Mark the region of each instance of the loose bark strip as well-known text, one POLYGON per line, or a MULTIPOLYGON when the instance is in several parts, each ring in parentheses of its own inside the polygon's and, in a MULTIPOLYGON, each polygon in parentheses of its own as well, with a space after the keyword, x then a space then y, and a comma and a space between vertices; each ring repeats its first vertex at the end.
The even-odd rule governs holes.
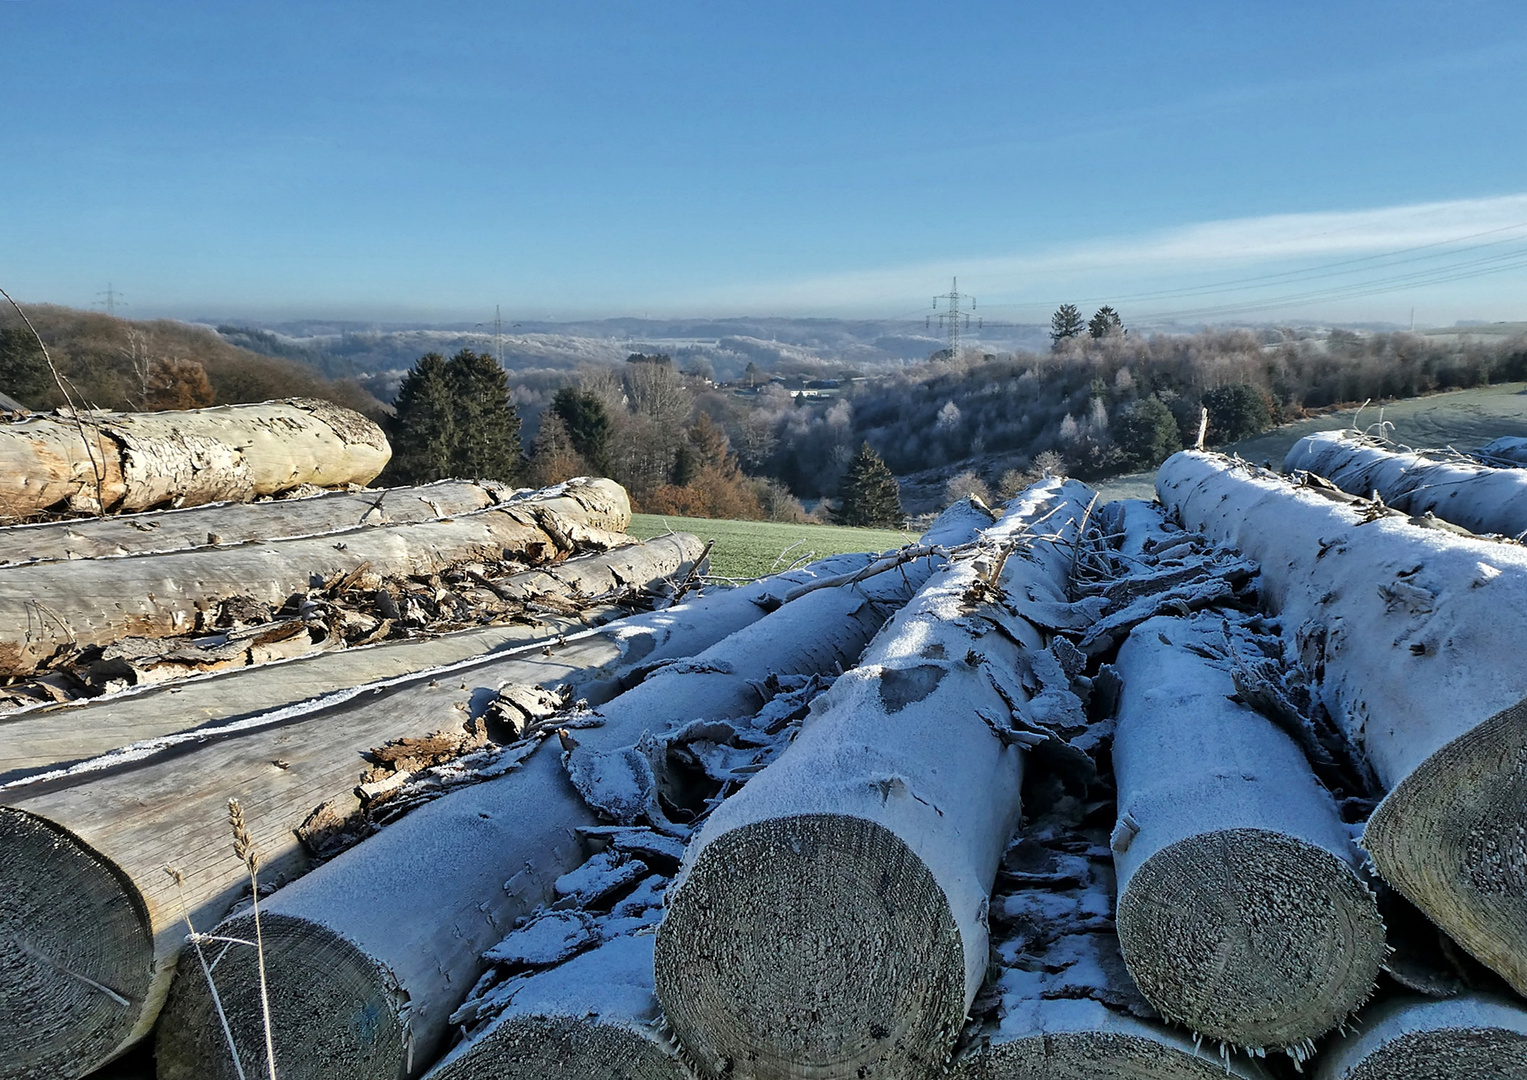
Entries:
POLYGON ((1197 529, 1261 562, 1263 599, 1279 613, 1283 634, 1307 670, 1320 674, 1320 699, 1351 741, 1364 751, 1387 795, 1370 820, 1363 841, 1385 879, 1477 958, 1503 975, 1518 991, 1527 992, 1527 799, 1527 670, 1521 662, 1521 642, 1527 634, 1527 549, 1416 525, 1401 514, 1292 483, 1217 455, 1183 452, 1166 461, 1157 476, 1158 495, 1189 529, 1197 529))
MULTIPOLYGON (((555 744, 534 750, 515 771, 439 798, 389 826, 261 904, 267 969, 272 983, 289 987, 290 999, 273 1001, 277 1054, 287 1079, 394 1078, 416 1074, 441 1051, 451 1014, 482 971, 481 953, 501 938, 514 919, 552 898, 553 883, 586 858, 576 830, 600 821, 573 786, 555 744), (326 1002, 322 1011, 306 1007, 309 1001, 326 1002)), ((678 720, 750 715, 763 700, 758 684, 774 673, 801 673, 850 664, 877 628, 931 570, 925 560, 842 589, 816 591, 720 638, 700 624, 670 639, 668 657, 682 636, 689 659, 663 666, 590 717, 598 726, 574 728, 567 738, 581 756, 617 750, 678 720)), ((179 980, 157 1049, 161 1080, 233 1076, 202 976, 188 960, 187 977, 179 980)), ((260 1036, 259 1003, 253 991, 253 958, 241 951, 228 955, 219 971, 219 990, 241 1047, 256 1047, 260 1036)), ((991 520, 962 506, 937 522, 930 534, 955 543, 991 520)), ((810 578, 784 574, 751 587, 757 602, 810 578)), ((248 930, 248 919, 235 916, 219 930, 238 937, 248 930)), ((857 566, 839 562, 831 573, 853 572, 857 566)))
POLYGON ((1478 994, 1466 994, 1445 1000, 1398 998, 1366 1011, 1357 1030, 1331 1045, 1323 1054, 1313 1080, 1455 1080, 1496 1078, 1511 1080, 1527 1076, 1527 1012, 1519 1002, 1478 994))
POLYGON ((1527 532, 1527 470, 1516 468, 1501 469, 1466 461, 1438 461, 1420 454, 1399 451, 1382 442, 1350 431, 1316 433, 1298 440, 1285 457, 1284 471, 1302 470, 1318 474, 1350 494, 1366 497, 1376 491, 1385 504, 1415 516, 1427 513, 1477 533, 1496 533, 1515 537, 1527 532))
POLYGON ((244 597, 277 606, 312 583, 368 567, 382 576, 432 573, 458 562, 513 557, 528 563, 551 562, 569 555, 578 544, 598 549, 629 542, 610 533, 629 523, 629 502, 623 489, 610 480, 584 478, 499 507, 453 519, 358 530, 341 537, 298 538, 122 559, 40 564, 0 571, 0 675, 28 674, 64 648, 105 644, 125 636, 164 637, 190 633, 225 600, 244 597))
POLYGON ((0 567, 43 562, 165 553, 193 548, 336 533, 366 527, 412 523, 471 513, 509 500, 516 492, 497 483, 449 480, 412 487, 328 493, 308 497, 191 507, 183 509, 6 526, 0 529, 0 567))
POLYGON ((1234 698, 1236 687, 1224 664, 1207 661, 1202 653, 1226 646, 1221 617, 1210 614, 1191 619, 1156 617, 1135 627, 1114 664, 1123 680, 1113 752, 1120 820, 1112 842, 1119 889, 1118 932, 1125 960, 1140 990, 1167 1018, 1209 1038, 1254 1050, 1292 1048, 1297 1054, 1357 1008, 1372 990, 1385 949, 1384 929, 1374 896, 1356 875, 1356 851, 1332 797, 1316 780, 1303 752, 1287 734, 1234 698))
POLYGON ((163 506, 190 506, 219 501, 245 501, 307 485, 330 487, 367 483, 380 473, 392 454, 381 428, 354 411, 310 398, 177 412, 32 416, 0 427, 0 520, 18 521, 50 511, 131 512, 163 506))
POLYGON ((705 1072, 736 1077, 926 1077, 943 1064, 987 969, 987 893, 1019 811, 1022 745, 1043 741, 1035 725, 1016 730, 1030 704, 1027 690, 1013 676, 1046 640, 1005 598, 1064 602, 1075 538, 1093 492, 1075 482, 1045 481, 1013 500, 979 557, 945 567, 879 635, 856 668, 839 678, 782 757, 716 810, 689 849, 656 943, 657 993, 682 1045, 705 1072), (1027 536, 1038 521, 1052 540, 1027 536))

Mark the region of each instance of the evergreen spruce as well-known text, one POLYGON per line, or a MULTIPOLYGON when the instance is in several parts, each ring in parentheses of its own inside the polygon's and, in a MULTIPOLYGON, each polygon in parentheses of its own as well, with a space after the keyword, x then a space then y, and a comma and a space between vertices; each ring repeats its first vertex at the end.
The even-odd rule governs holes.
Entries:
POLYGON ((865 441, 849 464, 840 488, 841 502, 836 516, 840 524, 854 526, 895 527, 900 525, 904 517, 899 498, 899 487, 894 476, 884 462, 865 441))
POLYGON ((453 382, 445 358, 438 353, 429 353, 420 359, 404 378, 394 403, 395 413, 388 426, 393 455, 384 478, 388 483, 403 484, 424 483, 451 476, 456 434, 453 382))
POLYGON ((55 388, 43 351, 31 333, 24 326, 0 327, 0 390, 33 409, 44 407, 49 401, 55 388))
POLYGON ((456 477, 517 482, 523 471, 519 416, 511 400, 505 371, 494 357, 464 348, 449 361, 447 368, 454 397, 455 435, 450 462, 451 471, 456 477))
POLYGON ((573 447, 592 471, 600 475, 609 476, 611 422, 603 402, 596 394, 573 387, 565 387, 557 391, 548 410, 559 416, 565 426, 573 447))
POLYGON ((1102 339, 1117 334, 1124 334, 1121 316, 1110 306, 1105 305, 1097 311, 1088 324, 1088 331, 1093 339, 1102 339))
POLYGON ((1087 327, 1079 309, 1074 304, 1064 304, 1052 315, 1051 330, 1052 345, 1057 346, 1065 339, 1080 335, 1087 327))

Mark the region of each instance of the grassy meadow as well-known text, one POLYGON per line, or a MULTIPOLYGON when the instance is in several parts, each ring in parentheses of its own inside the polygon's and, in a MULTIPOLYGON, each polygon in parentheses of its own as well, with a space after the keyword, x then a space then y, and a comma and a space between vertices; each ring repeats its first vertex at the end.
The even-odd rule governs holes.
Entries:
POLYGON ((628 532, 643 540, 672 531, 693 533, 703 540, 716 540, 711 553, 711 573, 721 577, 756 578, 784 568, 797 560, 806 561, 834 554, 892 549, 917 538, 914 534, 897 531, 822 525, 808 525, 634 514, 628 532))

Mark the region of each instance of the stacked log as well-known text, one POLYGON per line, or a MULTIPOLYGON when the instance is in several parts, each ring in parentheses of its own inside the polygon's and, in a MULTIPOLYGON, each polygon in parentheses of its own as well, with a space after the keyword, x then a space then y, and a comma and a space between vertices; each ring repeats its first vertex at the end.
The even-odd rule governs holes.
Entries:
MULTIPOLYGON (((440 1051, 451 1015, 483 968, 480 955, 517 918, 553 896, 554 883, 586 858, 577 831, 600 823, 565 771, 557 746, 542 745, 510 772, 426 804, 271 898, 261 911, 266 972, 288 990, 290 1007, 273 1000, 276 1057, 286 1077, 395 1077, 413 1074, 440 1051), (325 1001, 318 1013, 302 1003, 325 1001)), ((851 663, 874 632, 932 570, 929 557, 859 582, 811 590, 717 641, 699 624, 685 636, 691 659, 663 666, 568 732, 564 745, 582 761, 594 761, 593 780, 623 778, 630 759, 618 751, 677 720, 744 716, 758 710, 769 675, 828 670, 851 663)), ((234 1075, 217 1013, 200 973, 188 959, 161 1030, 157 1053, 163 1080, 234 1075)), ((260 1046, 261 1019, 252 958, 245 949, 225 956, 217 978, 221 1002, 241 1051, 260 1046)), ((924 538, 925 545, 961 543, 992 519, 966 504, 947 513, 924 538)), ((248 916, 236 916, 217 931, 236 938, 252 930, 248 916)))
POLYGON ((463 561, 515 558, 530 565, 558 560, 577 550, 599 550, 630 542, 622 533, 630 517, 629 501, 621 486, 604 479, 582 479, 497 507, 456 518, 358 530, 336 539, 330 536, 252 542, 235 547, 191 550, 121 559, 38 564, 0 571, 0 675, 28 674, 63 650, 107 644, 125 636, 168 637, 197 631, 225 600, 252 600, 280 607, 292 594, 339 575, 367 572, 384 576, 426 575, 463 561))
POLYGON ((839 678, 791 746, 747 787, 719 806, 689 848, 656 941, 656 992, 680 1042, 702 1070, 713 1075, 925 1077, 943 1065, 986 972, 988 891, 1018 815, 1024 746, 1050 741, 1019 673, 1047 637, 1019 614, 1022 604, 1062 604, 1092 492, 1075 482, 1045 481, 1018 497, 984 538, 981 555, 941 570, 877 637, 858 667, 839 678))
MULTIPOLYGON (((468 726, 478 729, 497 692, 516 685, 594 687, 664 655, 671 642, 683 640, 691 613, 675 608, 507 656, 350 690, 339 698, 268 713, 144 753, 127 753, 0 792, 0 825, 7 857, 0 865, 0 934, 21 942, 0 985, 0 1028, 15 1075, 78 1076, 147 1035, 163 1001, 189 923, 206 930, 226 914, 248 880, 242 864, 228 852, 225 806, 230 796, 241 799, 267 884, 298 875, 312 863, 294 832, 322 805, 339 821, 360 805, 354 792, 370 755, 390 740, 446 735, 442 741, 470 744, 468 726)), ((666 541, 686 556, 674 569, 685 573, 702 546, 691 536, 666 541)), ((753 598, 745 595, 722 626, 763 614, 753 598)))
POLYGON ((309 485, 331 487, 367 483, 380 473, 392 454, 381 428, 354 411, 313 399, 291 399, 254 405, 236 405, 182 412, 113 414, 94 412, 28 416, 0 427, 0 523, 21 521, 49 512, 132 512, 164 506, 188 506, 221 501, 245 501, 309 485))
POLYGON ((1473 456, 1483 464, 1501 468, 1518 468, 1527 467, 1527 438, 1508 436, 1504 436, 1495 439, 1475 451, 1473 456))
POLYGON ((1476 533, 1496 533, 1520 538, 1527 530, 1527 469, 1496 468, 1470 461, 1439 461, 1419 453, 1403 452, 1384 442, 1352 431, 1320 433, 1302 438, 1289 450, 1284 463, 1285 471, 1303 470, 1321 476, 1352 495, 1368 497, 1376 492, 1385 504, 1414 516, 1430 514, 1476 533))
POLYGON ((1435 528, 1382 507, 1307 487, 1214 454, 1184 452, 1166 461, 1157 477, 1158 495, 1183 523, 1260 561, 1264 599, 1280 616, 1284 639, 1307 670, 1318 673, 1320 699, 1351 742, 1362 749, 1387 794, 1367 824, 1363 840, 1383 878, 1470 952, 1521 992, 1527 992, 1527 840, 1520 823, 1527 818, 1527 784, 1522 784, 1522 762, 1527 761, 1527 676, 1519 660, 1527 601, 1527 551, 1514 543, 1494 542, 1435 528))
POLYGON ((1315 1080, 1463 1080, 1467 1078, 1514 1080, 1527 1075, 1527 1011, 1517 1002, 1485 994, 1468 993, 1446 1000, 1432 1000, 1410 997, 1397 998, 1365 1012, 1359 1027, 1327 1049, 1315 1073, 1315 1080))

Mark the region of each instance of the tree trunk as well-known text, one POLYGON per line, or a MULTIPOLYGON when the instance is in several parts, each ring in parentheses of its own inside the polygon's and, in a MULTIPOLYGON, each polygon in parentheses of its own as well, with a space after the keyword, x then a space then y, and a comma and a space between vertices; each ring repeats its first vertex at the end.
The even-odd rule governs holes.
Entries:
POLYGON ((1527 532, 1527 470, 1516 468, 1494 468, 1472 462, 1439 461, 1414 453, 1398 452, 1383 443, 1352 432, 1338 431, 1309 435, 1296 442, 1285 457, 1284 471, 1302 470, 1318 474, 1350 494, 1368 498, 1376 490, 1385 504, 1417 517, 1427 513, 1477 533, 1494 533, 1517 537, 1527 532))
POLYGON ((1486 465, 1503 468, 1516 468, 1527 467, 1527 438, 1504 436, 1496 439, 1475 451, 1473 456, 1486 465))
MULTIPOLYGON (((479 954, 501 938, 514 920, 550 898, 554 881, 586 858, 575 830, 600 822, 568 778, 557 746, 541 746, 513 773, 450 794, 415 811, 271 898, 261 909, 266 968, 272 980, 291 989, 288 1003, 273 1002, 277 1059, 287 1079, 393 1078, 418 1074, 441 1049, 450 1016, 484 968, 479 954), (328 1002, 317 1015, 302 1002, 328 1002)), ((850 664, 881 623, 930 571, 925 560, 856 585, 812 592, 719 640, 700 625, 674 632, 665 655, 691 658, 659 668, 569 734, 580 760, 629 746, 646 731, 663 731, 673 720, 751 715, 764 699, 758 684, 772 674, 822 671, 850 664)), ((232 1076, 217 1017, 198 968, 188 957, 157 1049, 161 1080, 232 1076)), ((223 960, 218 989, 241 1047, 259 1047, 259 1003, 253 992, 253 958, 242 952, 223 960)), ((961 507, 936 523, 929 536, 946 544, 967 540, 988 517, 961 507)), ((752 587, 758 600, 805 580, 788 574, 752 587)), ((237 916, 222 928, 237 937, 253 929, 247 917, 237 916)), ((823 571, 848 572, 855 566, 842 562, 823 571)))
POLYGON ((1045 481, 1014 500, 1000 522, 986 533, 981 556, 944 568, 880 634, 855 669, 840 677, 781 758, 715 811, 689 849, 656 941, 655 974, 658 996, 679 1040, 704 1072, 739 1078, 926 1077, 943 1065, 988 967, 988 891, 1019 812, 1023 744, 1046 741, 1022 673, 1045 644, 1045 635, 1014 612, 1022 601, 1064 603, 1078 535, 1092 492, 1075 482, 1045 481))
POLYGON ((330 487, 367 483, 380 473, 392 454, 381 428, 354 411, 317 400, 291 399, 250 405, 236 405, 182 412, 32 416, 0 427, 0 520, 18 521, 50 511, 129 512, 164 506, 188 506, 221 501, 245 501, 307 485, 330 487))
POLYGON ((1356 853, 1330 793, 1318 783, 1303 752, 1290 736, 1239 700, 1225 660, 1209 661, 1203 653, 1255 647, 1235 640, 1216 612, 1189 619, 1158 617, 1139 624, 1121 648, 1115 666, 1123 681, 1113 752, 1120 822, 1113 839, 1119 893, 1117 923, 1124 958, 1143 995, 1167 1018, 1209 1038, 1252 1050, 1303 1047, 1338 1024, 1370 995, 1385 951, 1384 927, 1373 895, 1356 875, 1356 853))
POLYGON ((1388 794, 1370 819, 1363 840, 1384 878, 1457 941, 1522 992, 1527 992, 1527 847, 1527 789, 1521 764, 1527 757, 1527 673, 1520 661, 1527 609, 1527 553, 1522 547, 1424 527, 1395 512, 1312 489, 1213 454, 1183 452, 1168 460, 1157 474, 1158 496, 1185 524, 1261 562, 1263 599, 1279 615, 1283 634, 1309 671, 1318 673, 1320 698, 1351 741, 1362 749, 1388 794))
POLYGON ((1365 1011, 1356 1030, 1327 1047, 1315 1071, 1314 1080, 1456 1080, 1496 1078, 1508 1080, 1527 1076, 1527 1014, 1520 1002, 1469 992, 1456 998, 1433 1000, 1410 997, 1399 998, 1365 1011))
POLYGON ((0 528, 0 567, 21 564, 174 552, 192 548, 328 534, 372 526, 406 524, 471 513, 507 501, 514 493, 504 485, 451 480, 413 487, 342 492, 245 504, 222 504, 99 518, 81 518, 0 528))
POLYGON ((622 530, 630 519, 626 492, 611 480, 576 480, 508 504, 453 519, 357 530, 337 540, 334 536, 298 538, 122 559, 40 564, 0 571, 0 675, 28 674, 65 648, 107 644, 125 636, 164 637, 190 633, 215 620, 220 602, 247 597, 276 606, 319 581, 363 568, 384 576, 433 573, 458 562, 515 558, 528 563, 552 562, 571 553, 577 544, 606 548, 624 540, 612 540, 606 530, 622 530))
MULTIPOLYGON (((335 695, 334 704, 359 692, 357 688, 431 669, 465 663, 534 642, 559 639, 619 617, 620 609, 606 604, 571 616, 485 627, 429 638, 397 641, 305 657, 287 663, 235 669, 166 686, 159 684, 134 692, 25 712, 0 720, 0 790, 22 778, 84 761, 122 747, 181 733, 191 742, 213 727, 221 728, 267 712, 335 695)), ((602 594, 617 586, 646 586, 688 571, 704 546, 691 534, 673 534, 605 553, 572 559, 547 571, 528 571, 494 583, 508 591, 576 597, 602 594)))
POLYGON ((8 857, 0 863, 0 936, 22 942, 0 987, 0 1034, 7 1047, 8 1077, 78 1077, 147 1034, 160 1008, 186 933, 186 918, 205 931, 224 916, 247 882, 242 865, 229 853, 226 799, 241 799, 268 883, 301 874, 311 863, 292 832, 320 805, 333 803, 339 816, 359 804, 352 794, 366 766, 363 755, 393 739, 463 731, 467 720, 480 718, 502 687, 521 684, 595 690, 626 671, 661 658, 687 654, 694 640, 763 614, 753 595, 742 592, 633 618, 556 646, 536 645, 509 655, 356 689, 338 701, 320 699, 305 709, 280 710, 147 756, 128 755, 117 765, 0 792, 0 837, 8 857), (179 888, 163 870, 169 864, 184 872, 179 888))

